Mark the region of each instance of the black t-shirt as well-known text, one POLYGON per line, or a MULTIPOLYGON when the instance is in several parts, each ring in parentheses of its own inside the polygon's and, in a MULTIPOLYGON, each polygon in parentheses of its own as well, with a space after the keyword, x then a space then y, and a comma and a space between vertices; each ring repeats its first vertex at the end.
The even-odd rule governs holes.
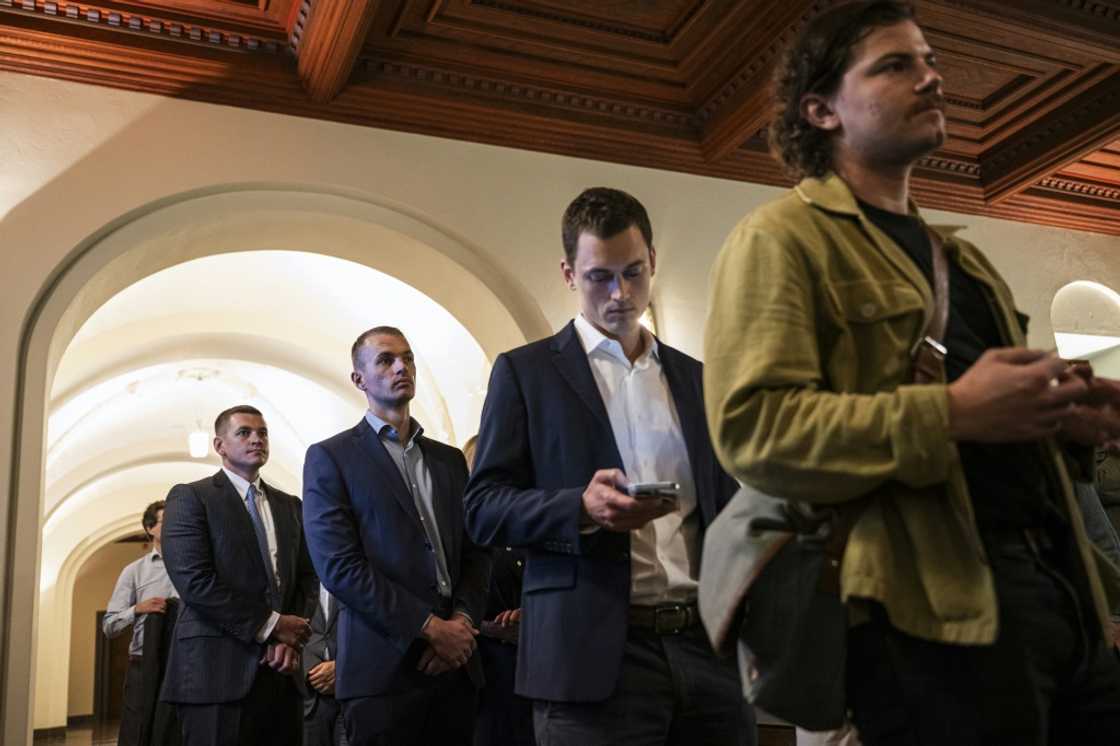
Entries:
MULTIPOLYGON (((1018 527, 1043 527, 1057 515, 1052 497, 1053 492, 1041 444, 1032 443, 996 444, 960 442, 958 448, 979 527, 983 529, 1018 527)), ((1005 346, 986 287, 949 260, 949 317, 944 343, 948 351, 945 362, 947 379, 951 382, 960 377, 988 348, 1005 346)), ((919 218, 889 212, 860 201, 860 206, 867 218, 896 243, 915 263, 933 288, 932 248, 928 233, 919 218)))

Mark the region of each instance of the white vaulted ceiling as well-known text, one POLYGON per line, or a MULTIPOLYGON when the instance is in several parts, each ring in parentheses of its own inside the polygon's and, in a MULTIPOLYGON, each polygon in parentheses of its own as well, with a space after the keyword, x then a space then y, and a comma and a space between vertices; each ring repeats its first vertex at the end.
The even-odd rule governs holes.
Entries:
POLYGON ((148 502, 163 498, 173 483, 197 479, 218 468, 212 451, 203 459, 190 458, 187 435, 198 428, 210 435, 215 414, 228 406, 246 402, 263 410, 271 431, 271 459, 262 474, 280 488, 299 494, 303 456, 308 445, 358 422, 365 402, 349 381, 349 347, 359 332, 379 324, 397 325, 409 338, 418 360, 418 391, 412 412, 432 437, 459 445, 476 431, 490 363, 472 335, 449 312, 416 289, 366 266, 324 255, 286 251, 257 251, 209 256, 166 269, 129 286, 98 309, 80 329, 63 356, 52 388, 47 439, 42 586, 47 588, 76 544, 99 527, 141 512, 148 502))

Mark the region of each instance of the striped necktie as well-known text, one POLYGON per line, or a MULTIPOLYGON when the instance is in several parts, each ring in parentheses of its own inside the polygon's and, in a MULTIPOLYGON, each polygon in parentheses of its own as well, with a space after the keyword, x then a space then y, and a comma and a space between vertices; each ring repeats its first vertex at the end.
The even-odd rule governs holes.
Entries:
POLYGON ((269 598, 274 610, 279 610, 280 606, 278 587, 263 521, 258 508, 256 498, 258 493, 255 485, 250 484, 245 501, 253 526, 262 560, 264 564, 268 580, 269 598))

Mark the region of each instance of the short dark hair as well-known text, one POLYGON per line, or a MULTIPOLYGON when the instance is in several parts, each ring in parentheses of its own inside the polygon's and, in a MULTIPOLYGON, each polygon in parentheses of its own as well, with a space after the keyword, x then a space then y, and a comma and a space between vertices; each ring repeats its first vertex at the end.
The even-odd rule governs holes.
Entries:
POLYGON ((804 119, 801 113, 801 101, 806 94, 813 93, 825 96, 834 94, 850 64, 850 50, 872 30, 914 19, 913 9, 908 3, 895 0, 862 0, 832 7, 812 19, 793 44, 786 50, 775 71, 774 82, 775 113, 770 126, 769 137, 771 151, 791 175, 798 178, 806 176, 820 177, 832 169, 832 145, 830 133, 818 129, 804 119))
POLYGON ((158 500, 148 505, 145 510, 142 517, 142 526, 147 537, 151 539, 151 529, 159 522, 158 513, 164 510, 166 503, 162 500, 158 500))
POLYGON ((214 425, 214 431, 216 436, 220 436, 228 424, 232 416, 236 414, 248 414, 263 417, 262 413, 253 406, 243 404, 231 407, 223 411, 216 417, 214 425))
POLYGON ((587 188, 569 204, 562 217, 562 241, 566 259, 569 264, 574 264, 579 237, 585 232, 601 239, 608 239, 634 226, 638 228, 649 248, 653 246, 652 228, 646 209, 635 197, 621 190, 604 187, 587 188))
POLYGON ((365 331, 356 338, 351 348, 351 356, 352 366, 357 369, 359 362, 361 349, 364 347, 366 342, 370 337, 384 335, 395 336, 407 341, 407 339, 401 330, 395 327, 386 325, 379 325, 365 331))

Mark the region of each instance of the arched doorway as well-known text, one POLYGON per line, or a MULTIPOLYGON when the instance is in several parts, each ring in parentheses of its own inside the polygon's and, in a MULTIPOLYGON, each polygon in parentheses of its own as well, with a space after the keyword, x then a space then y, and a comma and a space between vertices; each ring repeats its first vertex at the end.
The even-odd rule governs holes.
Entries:
MULTIPOLYGON (((61 558, 56 554, 40 556, 42 528, 58 515, 44 499, 44 478, 50 466, 45 448, 27 444, 46 444, 49 397, 53 389, 64 406, 122 371, 138 370, 129 363, 176 360, 176 345, 190 344, 189 333, 173 339, 148 334, 138 360, 127 360, 126 349, 116 350, 110 365, 87 364, 69 372, 58 369, 65 351, 93 342, 76 335, 98 308, 125 289, 165 269, 207 257, 269 251, 318 254, 376 269, 426 296, 469 334, 488 361, 498 352, 550 332, 538 307, 518 284, 448 232, 396 206, 385 206, 356 195, 291 187, 243 186, 211 189, 161 201, 131 213, 88 239, 42 299, 26 332, 20 366, 21 416, 16 442, 22 444, 17 460, 16 495, 8 531, 10 570, 7 580, 4 710, 4 742, 21 743, 28 733, 29 688, 15 685, 17 677, 37 693, 65 678, 58 662, 35 666, 37 606, 67 602, 65 590, 40 595, 43 577, 63 578, 65 567, 80 567, 79 556, 97 550, 92 540, 78 542, 61 558)), ((284 344, 273 339, 251 351, 251 365, 301 369, 301 375, 322 378, 322 366, 298 344, 284 344)), ((235 326, 205 340, 208 352, 192 362, 203 364, 214 355, 246 347, 235 326)), ((33 721, 38 728, 65 724, 65 709, 56 703, 37 706, 33 721)), ((116 515, 99 528, 101 544, 130 529, 128 522, 116 515)), ((161 481, 159 465, 141 460, 127 467, 145 473, 153 485, 161 481)), ((68 477, 75 490, 106 476, 91 474, 68 477)), ((469 417, 468 412, 446 413, 448 422, 469 417)), ((317 278, 298 275, 300 281, 314 287, 317 278)))

